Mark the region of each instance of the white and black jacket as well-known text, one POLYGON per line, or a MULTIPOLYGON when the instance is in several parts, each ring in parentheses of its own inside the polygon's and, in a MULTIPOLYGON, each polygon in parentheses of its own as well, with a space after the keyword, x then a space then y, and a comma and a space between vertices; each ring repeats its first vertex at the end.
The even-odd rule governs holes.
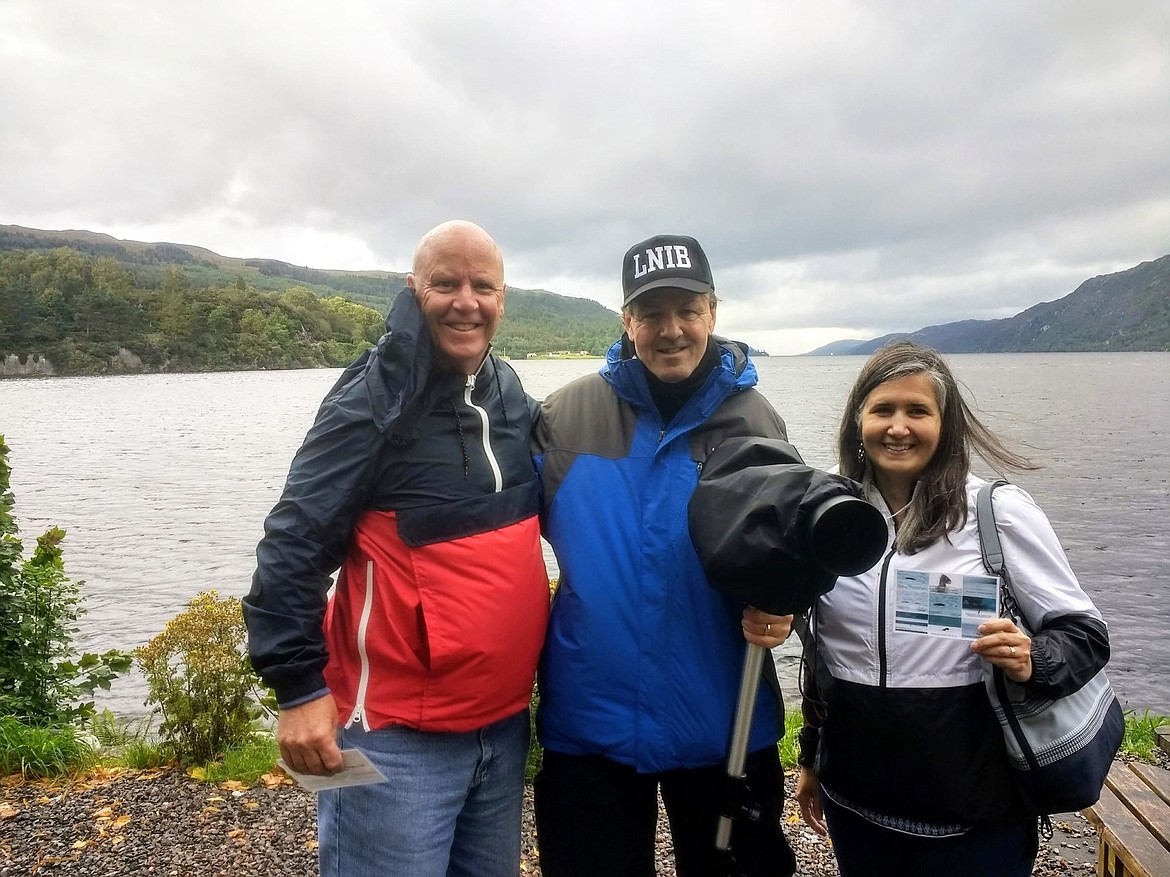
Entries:
MULTIPOLYGON (((973 825, 1016 820, 1027 815, 1012 786, 1002 736, 984 690, 982 660, 971 649, 969 640, 895 631, 894 583, 898 569, 965 575, 985 575, 977 534, 975 500, 983 479, 967 476, 968 513, 965 525, 912 556, 895 552, 891 525, 886 556, 865 575, 843 578, 815 605, 809 628, 815 650, 815 685, 805 699, 806 726, 820 727, 820 737, 805 727, 801 762, 814 767, 825 791, 835 800, 880 823, 917 834, 949 834, 973 825)), ((1031 650, 1034 678, 1027 684, 1052 697, 1076 690, 1104 666, 1109 656, 1108 634, 1099 612, 1081 588, 1048 519, 1026 491, 1008 484, 995 493, 996 519, 1019 607, 1034 635, 1031 650)))

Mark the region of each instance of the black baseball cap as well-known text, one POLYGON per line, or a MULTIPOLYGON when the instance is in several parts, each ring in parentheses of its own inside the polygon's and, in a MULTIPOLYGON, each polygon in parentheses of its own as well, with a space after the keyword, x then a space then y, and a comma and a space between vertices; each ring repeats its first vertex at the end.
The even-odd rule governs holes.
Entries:
POLYGON ((623 309, 644 292, 659 288, 672 288, 703 294, 714 292, 714 284, 708 260, 700 245, 694 238, 682 235, 657 235, 630 248, 623 258, 623 309))

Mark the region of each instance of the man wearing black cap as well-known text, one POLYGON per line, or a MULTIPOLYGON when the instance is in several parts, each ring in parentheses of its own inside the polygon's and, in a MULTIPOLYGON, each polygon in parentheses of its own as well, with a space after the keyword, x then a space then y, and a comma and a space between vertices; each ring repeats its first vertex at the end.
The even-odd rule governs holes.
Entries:
MULTIPOLYGON (((725 768, 746 641, 769 648, 784 642, 792 617, 770 616, 711 589, 687 529, 687 507, 707 456, 723 439, 742 435, 785 439, 784 423, 754 387, 757 377, 744 345, 714 336, 717 302, 710 265, 697 240, 680 235, 659 235, 630 248, 623 261, 623 337, 610 349, 604 369, 557 390, 544 403, 532 437, 544 488, 545 534, 556 551, 561 572, 541 665, 538 727, 545 760, 535 783, 535 807, 542 872, 547 877, 653 877, 658 793, 668 810, 679 877, 707 877, 722 867, 713 845, 725 784, 725 768)), ((751 726, 746 771, 759 821, 737 820, 732 834, 733 874, 772 877, 794 873, 795 861, 780 826, 784 779, 775 747, 784 727, 778 687, 762 684, 751 726)))

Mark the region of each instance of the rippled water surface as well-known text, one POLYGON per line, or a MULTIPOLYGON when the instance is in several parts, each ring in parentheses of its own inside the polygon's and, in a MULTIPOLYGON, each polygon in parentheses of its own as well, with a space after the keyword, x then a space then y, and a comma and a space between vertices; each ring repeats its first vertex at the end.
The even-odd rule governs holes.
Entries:
MULTIPOLYGON (((0 431, 10 444, 18 516, 27 540, 51 524, 66 528, 66 566, 72 578, 85 580, 86 614, 80 640, 88 648, 131 648, 148 640, 201 589, 242 596, 247 590, 264 516, 278 497, 288 465, 337 370, 43 379, 0 381, 0 431)), ((1110 623, 1113 648, 1110 676, 1127 705, 1170 714, 1170 569, 1167 532, 1170 503, 1170 354, 1034 354, 1030 355, 958 355, 948 358, 986 423, 1005 435, 1026 443, 1043 470, 1015 477, 1048 512, 1083 584, 1110 623)), ((855 357, 778 357, 759 359, 760 387, 788 423, 790 438, 811 465, 827 466, 834 462, 832 443, 843 398, 863 359, 855 357)), ((530 394, 540 398, 572 378, 598 368, 598 360, 514 362, 530 394)), ((136 677, 120 681, 101 703, 121 712, 142 711, 143 685, 136 677)))

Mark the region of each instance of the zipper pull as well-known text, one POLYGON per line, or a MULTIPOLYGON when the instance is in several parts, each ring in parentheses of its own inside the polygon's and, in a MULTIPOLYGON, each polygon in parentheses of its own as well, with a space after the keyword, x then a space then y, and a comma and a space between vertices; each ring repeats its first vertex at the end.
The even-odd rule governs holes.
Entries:
POLYGON ((473 390, 475 386, 475 374, 469 374, 466 381, 465 388, 469 390, 473 390))
POLYGON ((658 444, 661 444, 663 440, 666 433, 666 432, 665 428, 660 431, 660 433, 658 439, 658 444))

